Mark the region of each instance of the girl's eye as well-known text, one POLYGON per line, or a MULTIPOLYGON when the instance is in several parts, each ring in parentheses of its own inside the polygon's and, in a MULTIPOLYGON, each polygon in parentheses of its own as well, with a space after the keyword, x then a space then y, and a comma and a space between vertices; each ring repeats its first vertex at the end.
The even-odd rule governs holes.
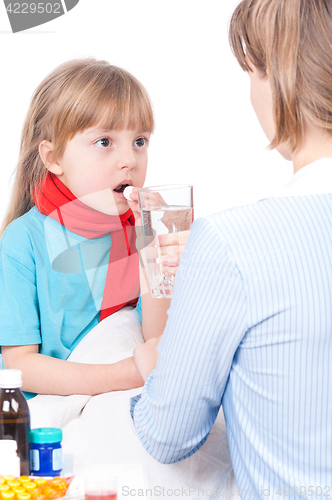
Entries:
POLYGON ((140 148, 144 147, 148 142, 149 141, 145 138, 143 137, 139 137, 141 138, 136 139, 134 143, 134 145, 140 148))
POLYGON ((110 139, 109 139, 105 137, 106 138, 103 138, 99 139, 96 143, 96 145, 102 148, 108 148, 111 143, 110 139))

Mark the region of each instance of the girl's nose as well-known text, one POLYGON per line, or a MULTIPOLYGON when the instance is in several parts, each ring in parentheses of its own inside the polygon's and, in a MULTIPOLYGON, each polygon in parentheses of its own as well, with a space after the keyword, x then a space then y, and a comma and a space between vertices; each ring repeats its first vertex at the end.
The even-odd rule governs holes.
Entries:
POLYGON ((132 169, 136 166, 136 157, 134 152, 131 148, 127 148, 123 150, 122 150, 119 156, 119 158, 118 165, 120 169, 127 168, 131 170, 132 169))

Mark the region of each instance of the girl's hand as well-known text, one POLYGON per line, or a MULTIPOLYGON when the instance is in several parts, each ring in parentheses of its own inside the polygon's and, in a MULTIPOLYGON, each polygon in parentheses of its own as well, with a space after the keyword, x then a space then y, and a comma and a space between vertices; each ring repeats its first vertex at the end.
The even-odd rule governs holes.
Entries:
POLYGON ((79 394, 94 395, 112 391, 125 390, 143 386, 143 382, 132 356, 111 364, 88 364, 59 359, 39 353, 39 344, 33 345, 11 346, 2 346, 2 354, 5 367, 22 370, 22 390, 44 394, 66 395, 79 394))
POLYGON ((145 382, 150 374, 156 367, 159 354, 158 351, 158 346, 161 336, 157 338, 152 338, 148 340, 143 344, 138 345, 135 349, 133 353, 135 363, 140 374, 145 382))
POLYGON ((141 252, 144 247, 144 242, 142 230, 142 223, 140 214, 140 210, 138 193, 138 189, 134 188, 130 195, 132 201, 127 200, 129 207, 132 211, 135 219, 136 239, 136 246, 138 253, 140 261, 141 267, 144 268, 145 266, 144 261, 144 257, 141 252))
MULTIPOLYGON (((133 212, 135 217, 135 225, 138 225, 139 220, 141 224, 140 211, 139 199, 138 192, 138 188, 134 188, 130 194, 131 201, 127 199, 129 206, 133 212)), ((146 200, 149 206, 161 206, 165 205, 165 202, 159 193, 156 192, 146 193, 146 200)), ((164 222, 164 219, 161 220, 164 222)))
POLYGON ((127 200, 129 207, 133 212, 135 219, 135 226, 141 226, 140 208, 139 204, 138 193, 138 189, 136 188, 135 187, 130 195, 132 201, 127 200))

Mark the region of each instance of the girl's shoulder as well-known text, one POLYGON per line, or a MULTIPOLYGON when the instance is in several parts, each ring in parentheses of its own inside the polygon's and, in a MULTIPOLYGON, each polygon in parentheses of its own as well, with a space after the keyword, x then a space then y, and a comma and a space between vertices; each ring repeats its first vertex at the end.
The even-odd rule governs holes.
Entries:
POLYGON ((20 250, 22 252, 33 245, 32 243, 36 235, 44 234, 44 222, 45 216, 40 213, 36 207, 32 207, 27 213, 16 219, 7 227, 0 241, 0 251, 9 255, 14 251, 20 250))

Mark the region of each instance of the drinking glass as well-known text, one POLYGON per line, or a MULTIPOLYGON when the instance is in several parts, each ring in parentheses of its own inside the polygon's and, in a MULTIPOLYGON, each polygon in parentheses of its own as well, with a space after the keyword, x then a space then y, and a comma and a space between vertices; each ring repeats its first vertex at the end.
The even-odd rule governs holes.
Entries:
POLYGON ((188 184, 156 186, 138 189, 142 223, 143 243, 145 249, 147 273, 152 297, 157 298, 171 298, 178 265, 193 221, 193 186, 188 184))
POLYGON ((85 478, 85 500, 117 500, 117 476, 108 475, 102 474, 94 474, 85 478))

